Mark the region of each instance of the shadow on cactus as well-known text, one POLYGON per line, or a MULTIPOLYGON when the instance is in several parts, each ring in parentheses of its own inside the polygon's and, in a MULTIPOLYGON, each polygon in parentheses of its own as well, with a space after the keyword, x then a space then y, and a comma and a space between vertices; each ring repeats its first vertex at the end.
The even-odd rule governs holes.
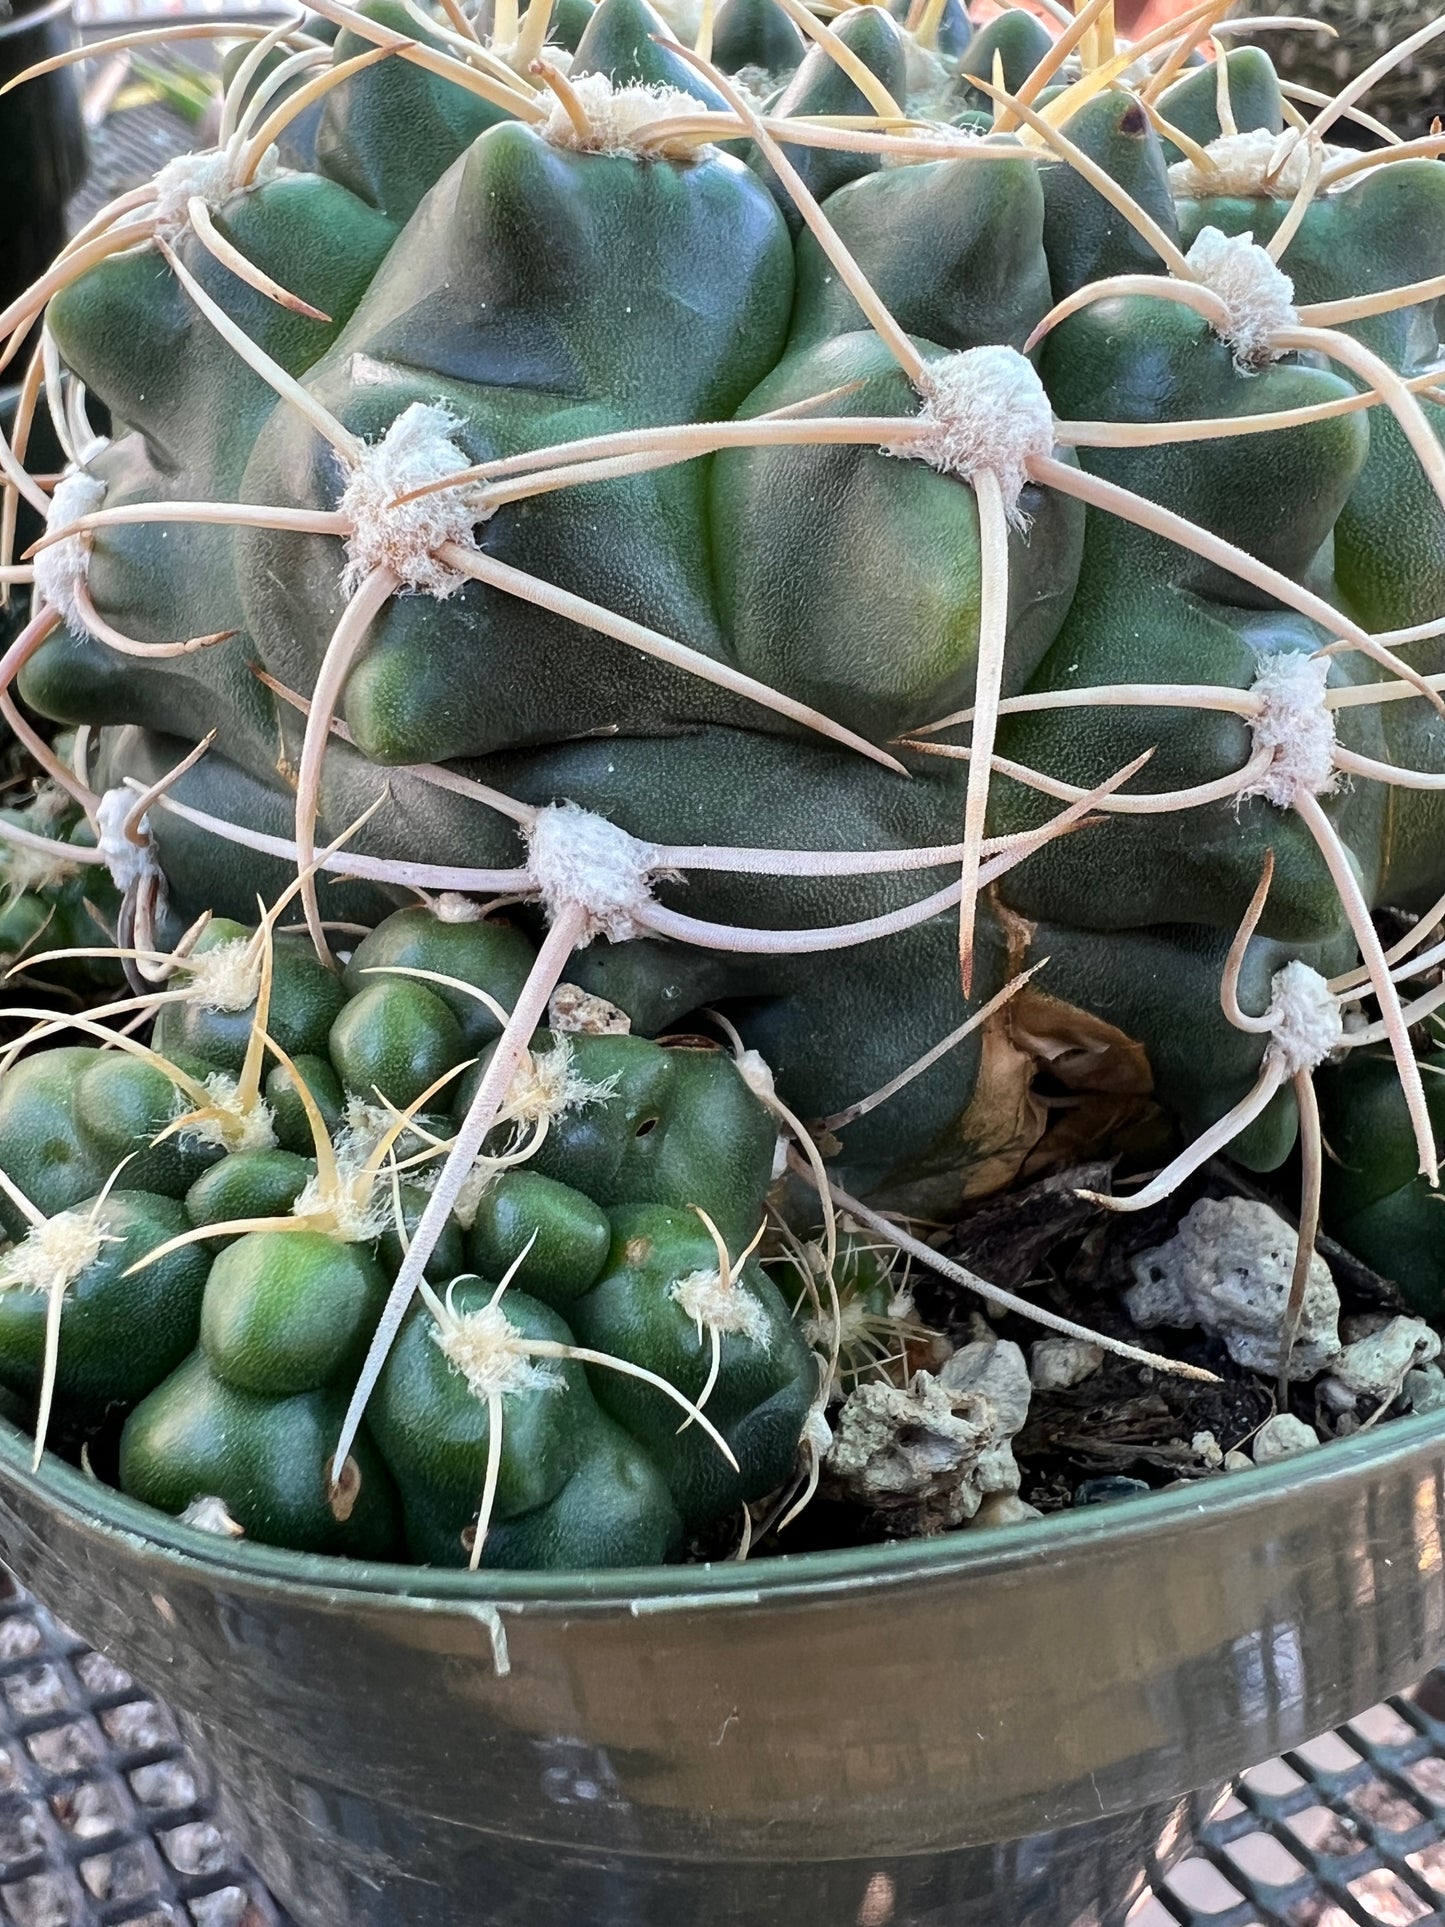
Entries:
MULTIPOLYGON (((1269 1172, 1301 1142, 1302 1232, 1279 1366, 1284 1384, 1328 1172, 1312 1075, 1384 1074, 1404 1111, 1414 1182, 1437 1183, 1435 1129, 1410 1030, 1432 1012, 1444 898, 1445 478, 1436 305, 1445 293, 1445 136, 1342 147, 1371 86, 1445 27, 1425 28, 1307 115, 1222 0, 1204 0, 1134 45, 1117 44, 1107 0, 1045 26, 1016 12, 975 31, 956 0, 816 15, 800 0, 729 0, 690 23, 631 0, 466 8, 320 0, 334 48, 293 25, 237 29, 219 144, 111 204, 0 321, 9 358, 43 315, 4 466, 3 584, 30 584, 34 613, 0 667, 0 708, 81 813, 118 902, 114 946, 135 994, 75 1020, 137 1085, 127 1157, 225 1156, 182 1188, 211 1200, 161 1251, 207 1250, 242 1323, 272 1302, 354 1303, 355 1320, 309 1313, 326 1368, 253 1387, 201 1315, 199 1356, 134 1414, 196 1449, 250 1399, 293 1399, 308 1438, 340 1407, 330 1503, 307 1544, 333 1544, 345 1469, 374 1433, 414 1555, 559 1559, 611 1478, 639 1509, 609 1545, 660 1558, 704 1519, 779 1489, 838 1372, 813 1364, 749 1251, 774 1183, 770 1261, 824 1208, 824 1275, 836 1286, 834 1213, 1028 1317, 1039 1310, 944 1261, 896 1215, 936 1218, 1053 1162, 1114 1153, 1147 1103, 1163 1107, 1186 1147, 1110 1209, 1146 1209, 1219 1152, 1269 1172), (477 1238, 494 1205, 552 1183, 585 1200, 522 1246, 477 1238), (710 1079, 752 1118, 766 1172, 706 1139, 710 1079), (71 461, 52 488, 24 468, 42 397, 71 461), (603 1239, 612 1256, 571 1296, 539 1253, 603 1239), (29 725, 12 694, 87 734, 71 767, 29 725), (31 553, 12 555, 20 499, 48 517, 31 553), (692 1123, 641 1133, 653 1092, 692 1123), (89 427, 88 394, 125 428, 107 442, 89 427), (597 1123, 615 1113, 638 1127, 624 1152, 597 1123), (364 1156, 354 1106, 384 1104, 364 1156)), ((36 1198, 11 1171, 27 1244, 110 1179, 78 1122, 75 1199, 36 1198)), ((283 1469, 272 1410, 255 1417, 255 1464, 283 1469)), ((50 1313, 47 1386, 66 1327, 50 1313)))

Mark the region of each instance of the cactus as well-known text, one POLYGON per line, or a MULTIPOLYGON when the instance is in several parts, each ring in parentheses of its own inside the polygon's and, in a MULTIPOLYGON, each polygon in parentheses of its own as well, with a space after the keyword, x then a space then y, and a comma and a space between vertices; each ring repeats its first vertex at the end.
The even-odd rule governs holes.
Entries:
MULTIPOLYGON (((1305 119, 1258 47, 1198 58, 1226 0, 1118 48, 1105 0, 1053 29, 1013 11, 974 31, 957 0, 852 8, 827 26, 797 0, 737 0, 671 27, 642 0, 462 9, 320 0, 334 48, 290 26, 262 34, 232 68, 220 144, 107 211, 2 322, 12 346, 45 313, 5 466, 8 528, 22 496, 49 519, 32 556, 0 565, 34 600, 0 675, 36 712, 91 732, 80 779, 31 731, 32 750, 80 801, 123 903, 118 933, 135 991, 79 1024, 155 1010, 152 1056, 128 1047, 129 1148, 173 1165, 198 1158, 194 1128, 173 1132, 175 1088, 211 1134, 205 1223, 326 1216, 331 1239, 370 1207, 333 1168, 346 1093, 378 1089, 444 1157, 397 1207, 377 1273, 335 1330, 325 1384, 245 1386, 206 1336, 183 1393, 189 1425, 234 1397, 328 1398, 365 1355, 335 1464, 373 1427, 398 1476, 409 1544, 455 1549, 460 1493, 479 1471, 521 1558, 567 1543, 604 1458, 637 1495, 662 1478, 679 1524, 639 1497, 653 1551, 752 1487, 755 1466, 708 1457, 694 1418, 681 1473, 636 1390, 557 1368, 577 1415, 558 1446, 549 1344, 622 1355, 630 1294, 659 1287, 616 1237, 690 1251, 710 1224, 722 1281, 762 1218, 752 1144, 785 1127, 792 1184, 935 1263, 877 1204, 936 1214, 1050 1156, 1041 1076, 1098 1098, 1059 1142, 1108 1151, 1151 1098, 1176 1122, 1184 1149, 1115 1209, 1153 1204, 1220 1150, 1268 1171, 1303 1144, 1302 1289, 1323 1180, 1314 1070, 1360 1045, 1384 1045, 1423 1180, 1436 1182, 1435 1132, 1409 1029, 1432 1003, 1398 988, 1430 952, 1384 947, 1377 911, 1440 917, 1445 505, 1435 306, 1445 289, 1444 137, 1359 153, 1335 138, 1364 112, 1350 87, 1305 119), (590 1201, 544 1232, 579 1269, 608 1217, 613 1257, 572 1299, 506 1227, 548 1194, 507 1184, 469 1227, 477 1161, 560 1071, 663 1134, 606 1142, 587 1107, 535 1114, 527 1175, 590 1201), (458 1245, 495 1287, 517 1267, 518 1337, 487 1353, 493 1303, 448 1285, 458 1245), (550 1051, 532 1041, 560 984, 625 1026, 550 1051), (52 497, 22 466, 41 390, 72 461, 52 497), (648 1042, 684 1024, 733 1038, 737 1061, 648 1042), (477 1413, 512 1398, 544 1479, 477 1413), (727 1152, 700 1155, 727 1066, 727 1152), (487 1356, 438 1375, 436 1333, 487 1356), (250 973, 230 1004, 216 992, 229 959, 250 973), (120 425, 108 443, 90 428, 88 394, 120 425), (308 937, 274 929, 292 892, 308 937)), ((687 1386, 676 1346, 653 1333, 661 1378, 704 1415, 722 1383, 687 1386)), ((96 1194, 100 1128, 73 1109, 75 1181, 96 1194)), ((26 1065, 12 1109, 70 1103, 26 1065)), ((230 1287, 241 1310, 263 1303, 272 1258, 230 1287)))
POLYGON ((670 1049, 636 1036, 542 1032, 531 1041, 530 1077, 488 1141, 382 1376, 372 1414, 329 1489, 325 1471, 351 1388, 453 1122, 486 1027, 463 1033, 441 993, 466 980, 482 1017, 506 984, 507 946, 497 925, 469 924, 470 957, 460 958, 453 925, 431 931, 466 976, 433 984, 362 955, 414 954, 426 932, 402 910, 356 952, 365 987, 346 997, 303 944, 224 929, 189 953, 156 1026, 157 1044, 122 1053, 95 1046, 36 1052, 9 1073, 0 1107, 0 1199, 14 1243, 0 1261, 0 1383, 31 1406, 42 1446, 52 1421, 79 1433, 119 1413, 119 1479, 125 1490, 176 1513, 204 1496, 249 1536, 307 1549, 450 1563, 633 1564, 666 1558, 693 1534, 784 1483, 820 1374, 780 1292, 752 1258, 773 1168, 776 1126, 724 1048, 685 1041, 670 1049), (277 1143, 286 1111, 268 1100, 280 1069, 300 1112, 310 1157, 277 1143), (249 955, 260 957, 252 1002, 216 998, 249 955), (328 1066, 339 1113, 329 1129, 316 1098, 328 1066), (277 1062, 262 1085, 262 1042, 277 1062))
MULTIPOLYGON (((1439 1194, 1418 1173, 1411 1130, 1391 1063, 1376 1050, 1365 1050, 1320 1074, 1321 1125, 1332 1157, 1324 1200, 1324 1229, 1360 1258, 1397 1285, 1409 1307, 1434 1320, 1445 1314, 1445 1267, 1437 1234, 1439 1194)), ((1421 1063, 1427 1072, 1426 1093, 1438 1145, 1445 1141, 1445 1089, 1437 1081, 1445 1067, 1438 1045, 1422 1052, 1421 1063)))
POLYGON ((120 981, 121 971, 114 955, 122 900, 96 847, 93 832, 81 808, 63 793, 42 782, 25 805, 0 811, 6 830, 0 845, 0 965, 13 980, 66 991, 82 1001, 99 986, 120 981))
MULTIPOLYGON (((1267 43, 1283 84, 1306 110, 1336 92, 1379 59, 1419 35, 1417 44, 1391 59, 1364 104, 1374 120, 1407 139, 1428 125, 1441 110, 1441 56, 1429 31, 1438 16, 1425 0, 1382 0, 1362 10, 1351 0, 1316 0, 1307 17, 1272 35, 1267 43)), ((1250 17, 1270 14, 1269 0, 1246 0, 1237 13, 1238 30, 1249 31, 1250 17)))

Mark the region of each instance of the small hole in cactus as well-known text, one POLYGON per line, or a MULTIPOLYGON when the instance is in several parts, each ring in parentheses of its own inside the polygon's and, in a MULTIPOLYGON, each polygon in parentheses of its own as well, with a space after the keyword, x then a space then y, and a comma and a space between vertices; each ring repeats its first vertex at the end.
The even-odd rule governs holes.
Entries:
POLYGON ((1119 122, 1119 131, 1123 134, 1137 137, 1145 134, 1148 127, 1147 117, 1142 107, 1136 101, 1128 107, 1119 122))
POLYGON ((660 1120, 656 1116, 644 1120, 640 1123, 635 1133, 636 1139, 643 1139, 650 1135, 660 1120))

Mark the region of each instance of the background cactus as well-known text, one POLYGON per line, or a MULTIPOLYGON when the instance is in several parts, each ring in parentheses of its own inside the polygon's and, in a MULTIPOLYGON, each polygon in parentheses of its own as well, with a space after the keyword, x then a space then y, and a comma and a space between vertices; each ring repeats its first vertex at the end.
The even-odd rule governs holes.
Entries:
MULTIPOLYGON (((44 306, 51 353, 32 362, 14 445, 22 458, 42 382, 74 463, 53 500, 7 456, 7 497, 49 510, 47 538, 7 579, 34 582, 34 612, 3 670, 35 712, 93 732, 82 781, 62 769, 112 867, 132 971, 170 972, 182 926, 206 912, 248 920, 297 876, 324 1039, 301 1018, 263 1080, 303 1157, 300 1102, 386 1084, 405 1108, 480 1046, 443 1170, 416 1216, 342 1441, 345 1446, 493 1131, 559 980, 624 1011, 634 1036, 589 1043, 627 1092, 649 1035, 726 1020, 758 1097, 794 1131, 798 1183, 937 1212, 1049 1158, 1049 1090, 1074 1100, 1056 1154, 1111 1148, 1150 1098, 1177 1123, 1187 1148, 1122 1208, 1155 1201, 1219 1148, 1262 1170, 1284 1162, 1303 1116, 1306 1227, 1322 1183, 1313 1070, 1357 1044, 1385 1045, 1421 1173, 1435 1181, 1434 1132, 1409 1033, 1435 994, 1404 1002, 1395 980, 1429 970, 1440 905, 1445 458, 1436 433, 1445 206, 1436 135, 1362 154, 1334 142, 1357 115, 1355 89, 1305 116, 1258 47, 1198 58, 1225 0, 1117 49, 1105 0, 1053 31, 1014 11, 974 31, 956 3, 851 8, 827 27, 796 0, 731 0, 681 36, 639 0, 466 14, 324 0, 335 48, 279 28, 234 67, 221 144, 111 211, 3 321, 13 340, 44 306), (457 983, 371 982, 325 974, 398 901, 513 904, 476 975, 501 1012, 484 1022, 457 983), (1388 956, 1381 913, 1427 914, 1388 956), (93 435, 86 394, 109 408, 115 438, 93 435)), ((610 1212, 700 1203, 608 1177, 578 1130, 538 1148, 535 1167, 610 1212)), ((187 1077, 215 1023, 182 992, 161 1001, 155 1047, 187 1077)), ((729 1251, 757 1229, 752 1190, 726 1176, 709 1208, 729 1251)), ((215 1071, 260 1090, 252 989, 215 1071)), ((406 913, 385 926, 391 968, 408 953, 406 913)))
MULTIPOLYGON (((1329 97, 1372 62, 1434 23, 1436 10, 1419 0, 1389 0, 1363 8, 1349 0, 1315 0, 1306 18, 1270 39, 1269 47, 1283 79, 1329 97)), ((1433 42, 1428 39, 1397 60, 1365 103, 1372 116, 1407 138, 1426 127, 1445 105, 1441 61, 1433 42)), ((1242 19, 1269 13, 1265 0, 1246 0, 1239 11, 1242 19)))

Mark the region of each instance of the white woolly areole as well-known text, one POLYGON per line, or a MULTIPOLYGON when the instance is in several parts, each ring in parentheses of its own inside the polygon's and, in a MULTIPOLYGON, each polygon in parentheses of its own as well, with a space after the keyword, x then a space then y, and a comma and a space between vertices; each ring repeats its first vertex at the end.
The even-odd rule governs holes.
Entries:
POLYGON ((48 826, 60 824, 74 806, 70 795, 58 784, 48 779, 37 783, 28 812, 36 823, 48 826))
POLYGON ((186 1126, 182 1138, 194 1144, 218 1145, 229 1151, 273 1148, 276 1144, 272 1109, 260 1100, 244 1108, 239 1096, 238 1080, 228 1073, 214 1072, 205 1079, 211 1115, 197 1118, 186 1126))
POLYGON ((1266 1014, 1271 1028, 1270 1051, 1291 1074, 1315 1068, 1338 1047, 1345 1033, 1339 1004, 1322 975, 1301 961, 1295 959, 1276 972, 1272 980, 1270 1005, 1266 1014))
POLYGON ((187 957, 184 967, 193 1001, 204 1009, 234 1013, 250 1007, 259 995, 262 972, 262 957, 259 949, 250 938, 236 938, 217 945, 207 951, 187 957))
POLYGON ((567 1112, 610 1099, 616 1092, 618 1074, 603 1080, 587 1080, 576 1071, 574 1060, 574 1047, 568 1033, 557 1035, 551 1051, 525 1053, 508 1087, 504 1108, 509 1117, 528 1124, 555 1121, 567 1112))
POLYGON ((696 1271, 674 1282, 668 1289, 668 1295, 694 1324, 721 1335, 736 1335, 755 1345, 766 1347, 770 1336, 767 1315, 761 1303, 734 1278, 725 1281, 717 1269, 696 1271))
POLYGON ((69 880, 79 873, 80 864, 17 844, 8 846, 4 860, 3 883, 7 901, 31 891, 41 891, 69 880))
MULTIPOLYGON (((915 1306, 911 1291, 905 1284, 892 1293, 882 1314, 872 1308, 868 1299, 840 1286, 836 1320, 831 1309, 824 1309, 806 1320, 802 1327, 805 1339, 815 1350, 830 1352, 835 1345, 845 1359, 869 1339, 880 1338, 895 1346, 904 1335, 893 1328, 914 1317, 915 1306)), ((816 1272, 824 1271, 823 1254, 819 1251, 816 1272)))
POLYGON ((1325 658, 1284 651, 1260 659, 1251 692, 1262 700, 1261 712, 1249 722, 1255 748, 1268 748, 1273 758, 1266 770, 1239 794, 1243 797, 1261 795, 1278 808, 1290 807, 1298 793, 1329 794, 1340 781, 1335 764, 1336 728, 1334 712, 1324 705, 1329 663, 1325 658))
POLYGON ((1292 198, 1304 184, 1309 168, 1309 144, 1303 139, 1297 140, 1271 172, 1282 137, 1265 129, 1255 129, 1240 133, 1222 135, 1206 146, 1207 167, 1187 158, 1168 167, 1169 186, 1176 199, 1193 200, 1215 197, 1254 199, 1292 198))
POLYGON ((640 935, 647 908, 652 901, 652 880, 658 872, 659 854, 656 847, 635 838, 609 820, 569 802, 540 809, 528 834, 528 869, 552 921, 564 907, 579 906, 587 913, 579 948, 601 934, 618 943, 640 935))
POLYGON ((509 1168, 502 1159, 478 1158, 464 1178, 452 1208, 452 1215, 466 1232, 471 1230, 486 1193, 502 1170, 509 1168))
POLYGON ((371 1101, 355 1093, 349 1093, 346 1098, 340 1128, 334 1137, 334 1149, 338 1164, 344 1168, 358 1170, 367 1162, 394 1122, 394 1115, 382 1104, 371 1101))
MULTIPOLYGON (((463 1180, 451 1211, 466 1230, 471 1228, 484 1195, 499 1173, 515 1164, 517 1147, 525 1143, 527 1133, 543 1128, 571 1110, 607 1101, 616 1093, 618 1074, 603 1080, 588 1080, 576 1071, 571 1036, 557 1032, 551 1051, 525 1054, 512 1077, 499 1117, 516 1128, 508 1153, 498 1157, 478 1156, 463 1180)), ((425 1184, 435 1176, 430 1171, 413 1180, 425 1184)))
POLYGON ((523 1391, 561 1390, 565 1382, 560 1371, 527 1356, 527 1338, 507 1317, 501 1304, 493 1303, 462 1314, 451 1313, 446 1324, 434 1326, 432 1335, 453 1369, 462 1375, 472 1393, 480 1399, 523 1391))
POLYGON ((177 1517, 178 1523, 206 1532, 233 1539, 245 1537, 244 1530, 229 1513, 223 1500, 215 1495, 197 1495, 177 1517))
POLYGON ((777 73, 758 63, 749 63, 731 73, 730 80, 732 87, 755 112, 763 113, 772 99, 784 89, 793 77, 792 72, 777 73))
POLYGON ((884 446, 887 454, 919 460, 971 483, 981 471, 992 472, 999 484, 1008 518, 1015 527, 1025 526, 1017 504, 1028 479, 1028 462, 1051 455, 1055 438, 1053 410, 1037 373, 1026 357, 1007 345, 988 345, 930 360, 917 385, 923 403, 914 423, 923 433, 906 442, 884 446))
POLYGON ((41 1291, 65 1288, 95 1261, 107 1239, 96 1219, 89 1212, 65 1211, 31 1228, 27 1236, 0 1259, 0 1290, 18 1287, 41 1291))
POLYGON ((584 113, 589 129, 584 137, 560 100, 554 94, 548 119, 537 127, 543 138, 554 147, 612 155, 637 155, 637 138, 645 131, 658 137, 648 141, 648 154, 691 161, 709 150, 694 139, 668 140, 661 125, 671 121, 694 121, 708 110, 705 102, 688 92, 660 85, 627 84, 617 88, 606 76, 591 74, 573 77, 569 85, 584 113))
MULTIPOLYGON (((237 168, 244 151, 239 143, 235 149, 217 149, 177 156, 162 166, 153 180, 155 233, 168 242, 189 227, 189 202, 198 197, 208 209, 218 208, 238 190, 237 168)), ((277 173, 277 158, 273 148, 262 155, 251 182, 258 187, 277 173)))
POLYGON ((137 828, 141 841, 134 841, 125 831, 125 823, 135 804, 135 797, 126 789, 116 788, 104 792, 95 811, 97 845, 116 888, 123 894, 141 881, 162 878, 148 816, 143 815, 137 828))
MULTIPOLYGON (((89 536, 84 533, 68 536, 34 556, 34 593, 37 606, 47 604, 61 615, 72 632, 82 636, 89 633, 77 607, 77 590, 87 580, 89 561, 89 536)), ((78 470, 64 476, 54 487, 46 519, 47 531, 59 530, 102 507, 107 485, 98 478, 78 470)))
POLYGON ((482 917, 482 906, 475 900, 461 893, 448 891, 440 894, 431 905, 432 913, 439 922, 450 925, 465 924, 480 921, 482 917))
POLYGON ((436 558, 435 550, 449 543, 475 550, 474 527, 490 514, 479 486, 472 484, 439 489, 399 505, 397 497, 468 468, 472 462, 451 437, 463 426, 459 417, 441 406, 413 402, 395 419, 380 440, 364 447, 341 496, 338 508, 354 522, 345 544, 347 561, 341 582, 350 596, 374 569, 389 568, 405 588, 446 600, 468 578, 436 558))
POLYGON ((392 1222, 387 1194, 379 1178, 364 1186, 359 1171, 342 1170, 339 1188, 324 1188, 318 1175, 309 1178, 292 1205, 292 1215, 299 1221, 314 1223, 317 1228, 344 1243, 370 1242, 382 1234, 392 1222))
POLYGON ((1229 236, 1208 225, 1200 230, 1185 259, 1195 280, 1221 298, 1229 313, 1218 333, 1234 351, 1236 365, 1245 370, 1257 367, 1277 356, 1271 342, 1276 331, 1298 325, 1293 283, 1251 235, 1229 236))
MULTIPOLYGON (((937 76, 951 77, 946 63, 940 62, 934 54, 911 43, 908 48, 908 90, 911 99, 921 96, 919 118, 907 130, 909 145, 924 143, 956 150, 960 144, 973 144, 983 138, 974 129, 953 126, 947 121, 930 117, 936 107, 941 107, 946 99, 946 89, 941 93, 937 83, 937 76)), ((884 170, 927 164, 927 155, 917 152, 885 153, 880 158, 884 170)))
MULTIPOLYGON (((355 1175, 372 1159, 382 1141, 397 1123, 400 1114, 383 1103, 371 1101, 355 1093, 349 1093, 346 1098, 340 1126, 334 1136, 333 1146, 338 1166, 344 1174, 355 1175)), ((398 1155, 404 1155, 408 1148, 420 1148, 425 1141, 420 1130, 407 1123, 394 1142, 398 1155)), ((408 1172, 408 1181, 425 1187, 435 1179, 431 1171, 408 1172)))

